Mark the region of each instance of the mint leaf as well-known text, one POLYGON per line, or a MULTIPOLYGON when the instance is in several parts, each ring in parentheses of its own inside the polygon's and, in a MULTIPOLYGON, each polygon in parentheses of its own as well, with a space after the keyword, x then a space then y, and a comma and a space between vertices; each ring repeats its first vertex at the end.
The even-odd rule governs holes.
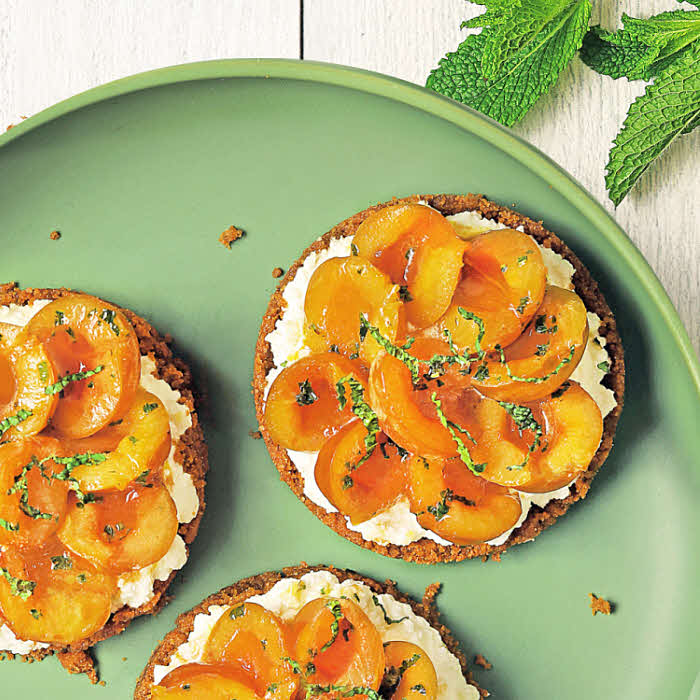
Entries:
POLYGON ((700 42, 696 42, 691 49, 670 64, 631 106, 622 128, 615 140, 607 166, 606 183, 610 198, 617 207, 639 178, 656 158, 681 134, 687 133, 700 123, 700 42))
POLYGON ((658 75, 673 62, 692 50, 692 46, 700 37, 700 13, 677 10, 667 12, 645 19, 636 18, 623 14, 623 28, 615 32, 610 32, 594 26, 587 35, 582 46, 581 57, 585 63, 598 72, 615 78, 626 77, 631 80, 641 79, 648 80, 658 75))
POLYGON ((540 97, 547 92, 580 47, 588 27, 591 9, 590 0, 560 0, 550 3, 540 0, 525 2, 521 0, 484 0, 478 3, 487 7, 486 13, 466 24, 470 27, 482 26, 481 34, 468 36, 455 53, 448 53, 431 73, 427 81, 427 87, 470 106, 508 126, 518 123, 540 97))

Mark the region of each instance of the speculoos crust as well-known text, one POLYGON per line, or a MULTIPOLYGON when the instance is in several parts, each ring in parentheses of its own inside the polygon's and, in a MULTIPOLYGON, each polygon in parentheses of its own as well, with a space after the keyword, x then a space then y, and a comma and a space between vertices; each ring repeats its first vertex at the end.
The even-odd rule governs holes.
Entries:
POLYGON ((182 614, 177 618, 175 628, 164 637, 151 656, 147 665, 138 680, 134 695, 134 700, 150 700, 154 667, 158 665, 168 665, 172 656, 179 646, 186 642, 190 633, 193 629, 195 617, 199 614, 206 614, 211 605, 230 606, 239 604, 252 596, 264 594, 283 578, 299 578, 307 573, 323 570, 335 575, 340 582, 350 579, 365 583, 375 594, 389 594, 402 603, 408 604, 416 615, 424 618, 440 635, 447 648, 459 661, 465 680, 479 690, 482 697, 488 697, 488 692, 479 687, 473 679, 465 657, 458 643, 448 628, 440 622, 440 615, 436 603, 436 597, 441 587, 439 583, 430 584, 426 589, 422 601, 418 602, 398 590, 394 581, 388 580, 382 583, 352 571, 323 565, 310 566, 302 562, 300 566, 287 567, 280 570, 260 574, 244 579, 213 594, 189 611, 182 614))
MULTIPOLYGON (((199 498, 199 511, 191 522, 179 526, 178 532, 185 542, 189 557, 189 546, 196 537, 205 507, 204 491, 208 466, 207 448, 196 410, 195 394, 190 369, 183 361, 173 355, 170 345, 172 338, 168 335, 163 336, 145 320, 128 309, 121 309, 133 326, 138 337, 141 354, 149 356, 156 364, 155 376, 165 381, 182 395, 179 402, 187 407, 192 419, 192 424, 176 443, 176 457, 183 466, 185 472, 191 475, 199 498)), ((170 600, 167 590, 177 571, 173 571, 166 580, 154 582, 154 595, 148 602, 138 608, 125 606, 113 613, 103 628, 83 641, 67 646, 52 645, 48 648, 34 651, 24 657, 28 661, 40 660, 55 653, 64 667, 71 673, 86 673, 95 684, 99 679, 90 650, 96 643, 123 632, 133 619, 142 615, 154 615, 170 600)), ((25 305, 40 299, 55 299, 77 292, 67 289, 19 288, 16 283, 0 284, 0 306, 12 304, 25 305)), ((6 659, 18 656, 4 652, 6 659)))
POLYGON ((488 200, 480 194, 461 195, 443 194, 439 195, 415 195, 378 204, 354 215, 337 225, 307 248, 291 266, 272 296, 261 324, 254 363, 253 393, 257 419, 270 455, 282 478, 305 505, 323 522, 345 538, 358 545, 391 557, 427 564, 463 560, 477 557, 498 559, 511 546, 531 540, 557 520, 573 503, 587 496, 592 480, 611 451, 617 423, 623 407, 625 370, 623 348, 614 317, 595 280, 574 253, 561 239, 538 222, 488 200), (542 246, 553 250, 571 263, 575 270, 572 281, 576 292, 584 302, 587 309, 601 317, 599 333, 606 341, 606 349, 610 357, 610 369, 602 383, 613 391, 618 405, 605 417, 601 443, 589 466, 570 487, 567 498, 552 501, 542 508, 533 504, 525 521, 500 545, 443 545, 425 538, 406 545, 385 545, 365 540, 360 533, 350 530, 343 515, 337 512, 330 513, 310 500, 303 492, 304 480, 283 447, 273 441, 265 427, 263 417, 266 376, 275 365, 267 337, 283 314, 286 306, 283 296, 284 290, 310 253, 327 248, 332 239, 353 235, 361 223, 372 213, 387 206, 402 203, 413 203, 423 201, 447 216, 469 210, 513 228, 521 227, 542 246))

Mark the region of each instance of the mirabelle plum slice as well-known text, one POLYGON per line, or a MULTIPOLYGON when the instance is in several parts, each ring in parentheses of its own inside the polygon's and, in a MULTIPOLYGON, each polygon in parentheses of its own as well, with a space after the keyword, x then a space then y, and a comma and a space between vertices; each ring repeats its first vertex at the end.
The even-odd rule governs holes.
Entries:
POLYGON ((69 500, 69 508, 58 536, 69 549, 99 567, 116 574, 145 567, 159 560, 167 553, 177 533, 178 523, 175 505, 167 490, 161 486, 153 485, 149 487, 132 486, 122 491, 104 492, 98 501, 80 507, 72 495, 69 500))
POLYGON ((416 389, 413 384, 410 370, 402 361, 389 355, 383 354, 377 357, 371 366, 369 381, 369 402, 377 415, 381 429, 396 443, 411 453, 449 457, 457 454, 456 446, 448 430, 442 426, 435 411, 435 407, 430 401, 432 389, 424 384, 422 389, 416 389))
POLYGON ((96 465, 82 465, 72 470, 72 475, 78 482, 81 490, 92 492, 107 490, 124 490, 134 479, 155 478, 160 472, 160 468, 170 452, 171 440, 169 417, 166 409, 158 397, 139 386, 131 406, 123 419, 104 428, 90 437, 72 441, 64 441, 64 445, 74 454, 95 453, 108 453, 106 460, 96 465))
POLYGON ((76 373, 103 368, 97 374, 78 381, 72 381, 62 390, 51 424, 63 437, 80 438, 93 434, 110 423, 123 417, 131 404, 140 379, 140 354, 137 336, 125 315, 116 307, 94 297, 76 294, 57 299, 40 310, 27 324, 26 331, 44 345, 59 378, 76 373))
POLYGON ((504 350, 505 365, 498 359, 491 359, 486 364, 488 376, 479 379, 473 378, 473 384, 484 394, 498 400, 520 403, 539 399, 551 394, 568 379, 579 363, 585 349, 588 337, 588 325, 586 308, 583 302, 574 292, 553 286, 548 286, 543 300, 534 317, 523 333, 504 350))
POLYGON ((458 282, 463 263, 462 256, 466 245, 455 233, 449 222, 436 210, 420 204, 401 204, 383 208, 370 215, 358 228, 354 238, 354 243, 360 254, 389 276, 395 284, 407 286, 411 299, 406 305, 407 320, 416 328, 423 328, 435 322, 447 309, 458 282))
POLYGON ((45 394, 45 389, 56 381, 56 372, 43 344, 27 334, 20 327, 9 324, 0 324, 0 423, 6 419, 16 423, 5 430, 0 429, 0 438, 4 440, 28 437, 37 434, 44 428, 54 412, 58 401, 58 395, 45 394), (17 422, 13 417, 22 418, 17 422))
POLYGON ((296 615, 291 625, 291 634, 294 641, 294 657, 304 670, 311 661, 314 671, 306 678, 311 683, 340 685, 378 690, 384 673, 384 653, 380 635, 365 613, 349 599, 319 598, 308 602, 296 615), (337 623, 336 633, 333 632, 333 623, 337 623))
POLYGON ((473 239, 464 254, 464 265, 460 280, 448 310, 431 331, 433 335, 449 329, 457 347, 462 351, 468 348, 472 352, 476 351, 480 326, 472 319, 464 317, 460 312, 460 307, 483 320, 484 335, 480 342, 480 348, 487 350, 499 345, 503 347, 514 341, 540 305, 544 297, 546 281, 546 270, 539 249, 533 240, 525 234, 515 230, 503 229, 482 234, 473 239))
POLYGON ((274 685, 276 689, 274 696, 275 700, 291 700, 299 687, 299 679, 289 664, 282 659, 291 657, 287 642, 287 630, 285 624, 273 613, 254 603, 245 603, 233 607, 221 616, 212 630, 207 641, 202 660, 206 663, 215 663, 220 662, 237 671, 242 679, 260 695, 264 695, 268 687, 274 685))
POLYGON ((529 448, 535 440, 535 433, 527 429, 521 434, 512 418, 495 402, 484 402, 480 404, 477 418, 483 430, 471 452, 474 460, 485 462, 484 479, 527 492, 549 492, 566 486, 579 474, 586 470, 598 448, 603 430, 603 419, 599 408, 591 396, 576 382, 570 381, 552 396, 522 405, 531 410, 534 418, 542 428, 539 446, 529 455, 529 448))
POLYGON ((427 459, 413 455, 408 461, 409 481, 409 497, 412 510, 423 527, 456 544, 465 545, 477 544, 493 539, 515 525, 522 511, 519 497, 503 487, 476 476, 458 459, 427 459))
POLYGON ((377 444, 368 459, 361 461, 368 451, 364 441, 369 432, 361 422, 357 421, 348 425, 324 445, 316 459, 315 476, 317 483, 328 500, 355 524, 364 522, 392 505, 405 490, 406 482, 406 472, 403 459, 396 446, 382 432, 376 436, 377 444))
MULTIPOLYGON (((190 663, 178 667, 169 673, 161 680, 159 685, 151 685, 151 697, 155 700, 175 700, 179 699, 192 700, 262 700, 263 696, 257 694, 243 682, 236 670, 232 669, 225 664, 208 664, 190 663)), ((277 698, 274 694, 269 698, 277 698)))
MULTIPOLYGON (((303 451, 319 451, 326 440, 354 418, 351 408, 353 402, 349 400, 341 409, 337 396, 337 382, 350 375, 366 387, 366 373, 359 364, 337 353, 322 353, 308 356, 285 368, 273 382, 266 400, 264 418, 264 423, 273 440, 287 449, 303 451)), ((346 386, 346 393, 349 399, 350 393, 346 386)))
POLYGON ((57 644, 72 644, 89 636, 103 627, 109 617, 112 597, 116 587, 116 580, 68 552, 57 540, 53 539, 41 548, 10 549, 0 553, 0 567, 7 573, 0 576, 0 611, 17 638, 57 644))
POLYGON ((12 441, 0 446, 0 546, 15 546, 40 545, 56 531, 67 509, 68 483, 50 477, 64 468, 50 460, 43 462, 43 460, 57 454, 60 448, 58 442, 49 438, 34 437, 23 440, 12 441))
POLYGON ((306 331, 306 343, 314 352, 325 352, 335 346, 339 352, 348 357, 360 356, 367 366, 380 350, 377 342, 370 336, 360 337, 360 318, 362 314, 388 338, 393 342, 405 334, 405 316, 404 305, 399 296, 399 288, 385 275, 364 258, 353 256, 344 258, 332 258, 321 264, 314 272, 307 288, 304 304, 306 331))
POLYGON ((398 681, 397 685, 387 700, 436 700, 438 692, 438 684, 436 672, 432 662, 426 652, 420 647, 404 641, 393 641, 385 644, 384 650, 386 667, 385 678, 392 682, 392 687, 398 681), (403 665, 404 669, 402 673, 399 672, 403 665))

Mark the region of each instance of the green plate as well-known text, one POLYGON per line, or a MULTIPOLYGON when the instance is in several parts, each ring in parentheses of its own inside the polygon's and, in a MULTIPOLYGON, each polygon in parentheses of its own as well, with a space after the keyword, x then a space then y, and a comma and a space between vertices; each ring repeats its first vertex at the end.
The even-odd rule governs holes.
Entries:
POLYGON ((469 656, 481 651, 493 664, 492 671, 477 670, 477 679, 498 698, 523 700, 544 698, 687 699, 700 662, 700 509, 700 371, 684 329, 657 279, 622 230, 582 188, 546 157, 487 118, 416 86, 374 74, 330 65, 269 60, 213 62, 175 67, 122 80, 82 94, 33 117, 0 138, 0 280, 17 280, 24 286, 75 286, 135 310, 175 337, 177 351, 190 363, 210 398, 203 417, 210 450, 209 504, 189 564, 176 580, 174 601, 157 617, 138 620, 124 634, 98 645, 97 655, 106 688, 90 688, 87 679, 69 677, 53 659, 37 664, 8 663, 2 666, 3 696, 127 698, 154 645, 173 625, 176 615, 238 578, 303 560, 352 568, 379 579, 390 577, 415 597, 433 580, 445 583, 439 606, 469 656), (280 481, 262 442, 247 437, 255 424, 250 385, 258 325, 274 286, 271 269, 288 266, 310 242, 346 216, 395 194, 477 191, 543 222, 567 241, 598 280, 619 322, 628 364, 627 396, 614 450, 587 499, 534 542, 514 548, 500 563, 475 561, 432 568, 390 560, 352 545, 319 522, 280 481), (617 603, 613 617, 592 617, 587 596, 590 590, 617 603), (217 241, 221 231, 233 223, 249 233, 228 252, 217 241), (64 234, 58 243, 48 240, 53 228, 64 234))

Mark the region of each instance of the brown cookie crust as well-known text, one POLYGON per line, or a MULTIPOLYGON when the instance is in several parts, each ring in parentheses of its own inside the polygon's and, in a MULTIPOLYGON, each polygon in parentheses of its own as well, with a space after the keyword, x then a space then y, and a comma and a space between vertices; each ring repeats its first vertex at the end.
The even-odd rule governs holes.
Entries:
MULTIPOLYGON (((147 355, 156 363, 155 376, 163 380, 182 395, 179 402, 187 407, 192 419, 192 425, 177 441, 175 455, 183 466, 185 472, 191 475, 199 498, 199 511, 191 522, 179 526, 178 532, 186 543, 186 547, 189 557, 189 546, 195 538, 205 509, 204 489, 208 467, 207 448, 196 410, 195 396, 190 369, 183 361, 174 356, 169 346, 173 339, 168 335, 162 336, 147 321, 128 309, 121 309, 133 326, 138 338, 141 355, 147 355)), ((146 614, 156 614, 168 601, 167 590, 177 571, 173 571, 165 581, 154 581, 154 596, 139 608, 123 607, 113 613, 103 628, 84 640, 68 646, 52 645, 46 649, 36 650, 27 655, 27 659, 38 660, 55 653, 64 667, 71 673, 86 673, 95 684, 98 679, 93 658, 89 653, 90 648, 100 641, 121 633, 135 617, 146 614)), ((16 283, 0 284, 0 306, 12 304, 25 305, 40 299, 55 299, 77 292, 67 289, 19 288, 16 283)), ((12 658, 13 654, 4 651, 5 657, 12 658)))
POLYGON ((555 522, 575 502, 585 497, 593 479, 610 452, 618 420, 623 407, 625 370, 623 349, 614 317, 595 280, 569 247, 556 235, 534 220, 492 202, 477 194, 457 195, 443 194, 439 195, 414 195, 378 204, 354 215, 337 225, 306 249, 290 268, 271 298, 261 324, 254 363, 253 393, 258 421, 270 455, 282 478, 305 505, 321 520, 339 534, 358 545, 385 555, 414 562, 431 564, 479 557, 499 559, 501 554, 513 545, 529 541, 555 522), (570 262, 575 270, 572 281, 575 291, 582 299, 588 311, 595 312, 601 319, 599 333, 606 341, 606 349, 610 357, 610 369, 603 382, 615 395, 617 406, 605 417, 603 434, 600 445, 589 466, 570 487, 568 496, 564 499, 552 501, 542 508, 533 504, 525 521, 500 545, 481 544, 468 546, 444 545, 425 538, 407 545, 385 545, 365 540, 360 533, 350 530, 343 515, 337 512, 330 513, 311 501, 303 492, 304 481, 284 448, 274 442, 265 428, 263 419, 264 397, 267 374, 274 365, 270 345, 266 339, 287 308, 282 293, 310 253, 327 248, 332 239, 353 235, 359 226, 371 213, 390 205, 423 201, 447 216, 469 210, 512 228, 521 227, 541 245, 551 249, 570 262))
POLYGON ((239 604, 252 596, 264 594, 283 578, 297 578, 314 571, 324 570, 336 576, 341 582, 350 579, 364 583, 376 594, 389 594, 402 603, 408 604, 416 615, 424 618, 433 628, 437 630, 448 649, 459 661, 465 681, 478 689, 482 697, 488 697, 488 692, 480 688, 474 680, 468 668, 467 661, 457 642, 448 628, 439 621, 440 614, 437 608, 435 599, 440 589, 440 584, 435 583, 428 586, 420 603, 399 591, 394 581, 388 580, 382 583, 352 571, 323 565, 310 566, 302 562, 300 566, 287 567, 280 570, 260 574, 244 579, 213 594, 189 611, 182 614, 177 618, 175 628, 165 636, 151 656, 147 665, 138 680, 134 695, 134 700, 150 700, 151 696, 150 687, 153 681, 153 670, 155 665, 167 665, 176 649, 185 642, 193 629, 195 616, 207 612, 211 605, 231 606, 239 604))

